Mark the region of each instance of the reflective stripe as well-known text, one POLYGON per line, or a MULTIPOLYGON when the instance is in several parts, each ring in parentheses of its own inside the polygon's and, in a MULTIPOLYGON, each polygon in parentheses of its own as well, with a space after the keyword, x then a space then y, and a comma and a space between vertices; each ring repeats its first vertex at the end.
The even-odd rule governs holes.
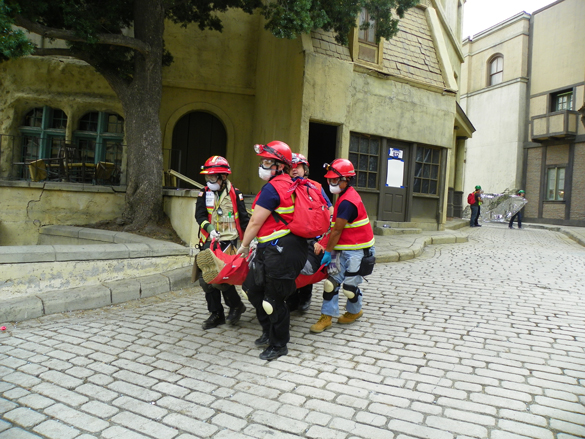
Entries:
POLYGON ((369 248, 375 244, 375 238, 372 238, 372 240, 366 243, 360 244, 356 244, 336 245, 333 250, 356 250, 365 248, 369 248))
POLYGON ((259 243, 263 243, 277 239, 286 235, 290 233, 290 230, 286 229, 281 229, 283 230, 276 231, 271 234, 270 235, 261 237, 257 237, 259 243))
POLYGON ((293 213, 294 211, 294 204, 293 206, 287 207, 279 207, 275 209, 275 212, 281 214, 293 213))
POLYGON ((343 227, 346 228, 354 228, 363 226, 367 224, 369 224, 370 221, 368 217, 365 218, 365 219, 358 221, 353 222, 355 223, 345 223, 347 224, 343 227))

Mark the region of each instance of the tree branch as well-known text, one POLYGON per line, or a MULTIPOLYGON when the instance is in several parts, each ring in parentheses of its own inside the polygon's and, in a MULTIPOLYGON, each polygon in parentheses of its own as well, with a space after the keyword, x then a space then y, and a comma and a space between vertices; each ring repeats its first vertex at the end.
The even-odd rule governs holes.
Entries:
MULTIPOLYGON (((81 42, 87 42, 87 39, 75 35, 73 31, 52 28, 36 23, 18 15, 15 20, 15 24, 26 29, 31 32, 47 38, 81 42)), ((126 47, 136 50, 146 56, 151 50, 149 45, 138 39, 124 35, 106 34, 97 34, 98 44, 105 44, 126 47)))

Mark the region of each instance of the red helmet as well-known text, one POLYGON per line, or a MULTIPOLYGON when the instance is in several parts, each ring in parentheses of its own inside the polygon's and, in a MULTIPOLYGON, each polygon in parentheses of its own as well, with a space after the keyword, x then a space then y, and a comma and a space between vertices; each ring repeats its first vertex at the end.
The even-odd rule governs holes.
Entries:
POLYGON ((201 168, 200 174, 231 174, 230 166, 228 162, 224 157, 220 156, 211 156, 205 163, 201 168))
POLYGON ((330 164, 325 163, 324 167, 327 171, 324 178, 329 178, 350 177, 356 175, 354 167, 351 161, 344 159, 336 159, 330 164))
POLYGON ((309 163, 305 156, 301 154, 297 153, 292 153, 292 162, 293 166, 296 166, 300 164, 304 164, 308 166, 309 166, 309 163))
POLYGON ((290 147, 286 143, 276 140, 264 145, 258 144, 254 146, 254 149, 257 154, 262 157, 275 159, 290 166, 292 165, 292 153, 290 147))

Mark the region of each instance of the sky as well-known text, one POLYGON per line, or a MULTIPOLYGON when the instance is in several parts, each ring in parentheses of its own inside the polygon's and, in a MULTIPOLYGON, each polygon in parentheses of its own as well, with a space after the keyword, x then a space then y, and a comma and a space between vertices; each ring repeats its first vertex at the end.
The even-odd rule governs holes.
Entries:
POLYGON ((467 38, 503 21, 523 11, 531 13, 543 7, 552 3, 557 0, 467 0, 464 6, 463 21, 463 30, 462 39, 467 38))

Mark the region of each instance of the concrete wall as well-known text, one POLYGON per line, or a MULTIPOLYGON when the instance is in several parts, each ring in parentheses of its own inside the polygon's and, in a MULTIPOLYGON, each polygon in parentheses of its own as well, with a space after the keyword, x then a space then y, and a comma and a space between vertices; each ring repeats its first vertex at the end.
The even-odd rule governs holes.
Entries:
POLYGON ((90 224, 102 220, 110 220, 119 217, 123 210, 125 193, 115 192, 113 188, 61 183, 32 183, 0 182, 0 236, 0 245, 4 246, 15 245, 37 245, 39 227, 51 224, 66 225, 77 225, 90 224))

